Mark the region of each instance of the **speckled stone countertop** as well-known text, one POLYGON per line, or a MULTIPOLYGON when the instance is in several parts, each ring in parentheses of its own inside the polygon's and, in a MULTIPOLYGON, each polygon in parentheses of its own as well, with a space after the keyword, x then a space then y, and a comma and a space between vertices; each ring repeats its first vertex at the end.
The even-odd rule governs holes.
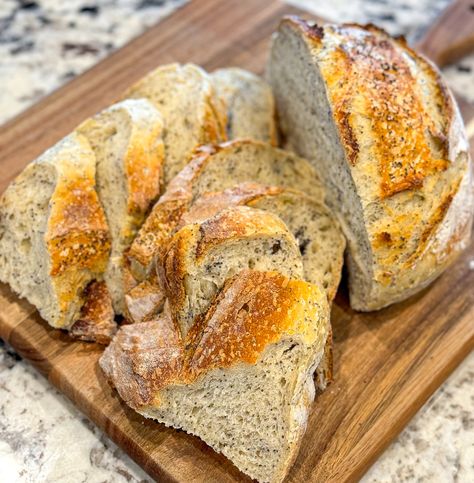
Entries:
MULTIPOLYGON (((181 0, 35 0, 0 0, 0 122, 4 122, 56 88, 82 72, 185 2, 181 0)), ((130 482, 149 481, 149 477, 31 367, 0 341, 0 479, 1 483, 20 482, 130 482)), ((425 405, 363 478, 364 483, 414 481, 443 482, 474 482, 474 355, 471 354, 425 405)), ((376 22, 394 34, 404 33, 411 41, 416 40, 446 4, 448 0, 288 0, 293 4, 335 21, 376 22)), ((474 100, 474 55, 445 70, 446 76, 452 87, 469 99, 474 100)))

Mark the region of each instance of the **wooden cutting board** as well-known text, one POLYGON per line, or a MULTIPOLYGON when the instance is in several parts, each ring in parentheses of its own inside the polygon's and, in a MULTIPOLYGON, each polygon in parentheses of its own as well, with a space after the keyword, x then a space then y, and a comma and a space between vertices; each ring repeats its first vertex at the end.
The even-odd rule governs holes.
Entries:
MULTIPOLYGON (((474 346, 474 243, 450 270, 428 289, 406 302, 373 314, 357 314, 350 309, 343 288, 333 310, 335 349, 335 383, 315 401, 300 453, 287 481, 353 481, 360 477, 433 392, 474 346)), ((270 35, 282 15, 297 11, 274 1, 198 0, 187 6, 0 129, 0 191, 32 159, 67 133, 83 119, 114 101, 126 87, 160 63, 193 61, 209 69, 229 65, 238 65, 259 73, 263 71, 270 35)), ((97 366, 102 349, 93 344, 71 342, 66 334, 49 328, 27 302, 20 300, 4 285, 0 285, 0 336, 30 362, 154 478, 160 481, 199 482, 217 482, 248 481, 230 462, 210 449, 197 438, 144 419, 127 408, 107 384, 97 366)))

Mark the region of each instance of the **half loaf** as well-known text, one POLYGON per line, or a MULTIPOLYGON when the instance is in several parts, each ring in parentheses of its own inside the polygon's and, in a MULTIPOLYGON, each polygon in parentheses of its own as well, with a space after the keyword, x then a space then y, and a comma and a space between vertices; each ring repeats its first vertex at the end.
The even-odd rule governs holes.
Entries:
POLYGON ((358 310, 375 310, 404 299, 431 283, 469 243, 473 213, 472 169, 463 123, 454 100, 436 67, 414 51, 401 39, 393 39, 383 31, 371 25, 365 27, 353 24, 319 26, 291 17, 282 21, 273 41, 268 67, 268 78, 273 88, 282 131, 292 149, 313 162, 327 189, 329 203, 339 215, 349 243, 348 265, 351 305, 358 310))

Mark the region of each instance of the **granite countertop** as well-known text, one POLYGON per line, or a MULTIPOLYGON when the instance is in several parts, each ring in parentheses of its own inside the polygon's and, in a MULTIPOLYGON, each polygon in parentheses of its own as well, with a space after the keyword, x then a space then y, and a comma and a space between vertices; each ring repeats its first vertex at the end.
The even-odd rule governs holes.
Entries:
MULTIPOLYGON (((181 5, 186 0, 71 0, 64 2, 53 0, 1 0, 0 8, 0 122, 4 122, 89 67, 181 5)), ((130 482, 149 481, 149 477, 28 364, 0 340, 0 482, 130 482)), ((425 405, 363 478, 363 482, 426 481, 435 482, 474 481, 474 354, 471 354, 425 405)), ((335 21, 375 22, 395 34, 403 33, 412 41, 416 40, 449 0, 334 0, 327 2, 312 0, 287 0, 293 4, 335 21)), ((451 86, 474 102, 474 55, 445 70, 445 74, 451 86)))

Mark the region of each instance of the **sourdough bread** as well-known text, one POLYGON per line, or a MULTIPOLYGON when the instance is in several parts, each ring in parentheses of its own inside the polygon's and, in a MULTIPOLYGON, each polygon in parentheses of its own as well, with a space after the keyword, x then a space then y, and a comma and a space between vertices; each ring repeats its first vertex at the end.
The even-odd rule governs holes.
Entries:
POLYGON ((274 90, 281 128, 292 149, 312 161, 328 190, 328 202, 338 212, 349 243, 348 262, 351 304, 356 310, 374 310, 404 299, 432 282, 468 244, 472 225, 473 201, 471 174, 472 168, 462 121, 457 107, 438 70, 427 60, 409 48, 403 40, 393 38, 375 26, 341 25, 314 26, 296 18, 287 18, 282 21, 273 41, 268 68, 268 78, 274 90))
POLYGON ((277 146, 277 131, 275 115, 275 105, 273 95, 270 87, 261 77, 239 68, 223 68, 215 71, 210 75, 218 96, 221 100, 224 107, 227 120, 226 130, 228 139, 249 138, 267 142, 273 145, 277 146))
POLYGON ((164 155, 164 148, 162 139, 163 125, 162 117, 153 105, 145 99, 131 99, 117 103, 84 122, 77 128, 78 132, 86 137, 94 151, 96 158, 97 191, 105 212, 111 236, 111 253, 104 277, 112 297, 114 309, 117 314, 122 314, 124 310, 124 296, 127 286, 123 255, 124 250, 129 246, 141 225, 151 204, 159 195, 162 178, 164 155))
POLYGON ((326 295, 319 287, 302 281, 292 280, 273 272, 244 271, 227 282, 200 323, 195 325, 184 341, 177 327, 166 313, 156 320, 123 327, 103 354, 100 364, 107 377, 127 404, 145 416, 198 436, 214 449, 227 457, 242 471, 260 482, 281 482, 295 458, 306 426, 309 409, 314 397, 313 373, 322 356, 328 331, 329 308, 326 295))
POLYGON ((94 153, 87 139, 79 133, 72 133, 27 166, 2 195, 0 202, 0 280, 10 284, 13 290, 36 306, 43 318, 54 327, 69 329, 79 317, 85 298, 84 290, 92 280, 100 279, 106 267, 110 249, 109 232, 104 213, 95 189, 96 166, 94 153))

